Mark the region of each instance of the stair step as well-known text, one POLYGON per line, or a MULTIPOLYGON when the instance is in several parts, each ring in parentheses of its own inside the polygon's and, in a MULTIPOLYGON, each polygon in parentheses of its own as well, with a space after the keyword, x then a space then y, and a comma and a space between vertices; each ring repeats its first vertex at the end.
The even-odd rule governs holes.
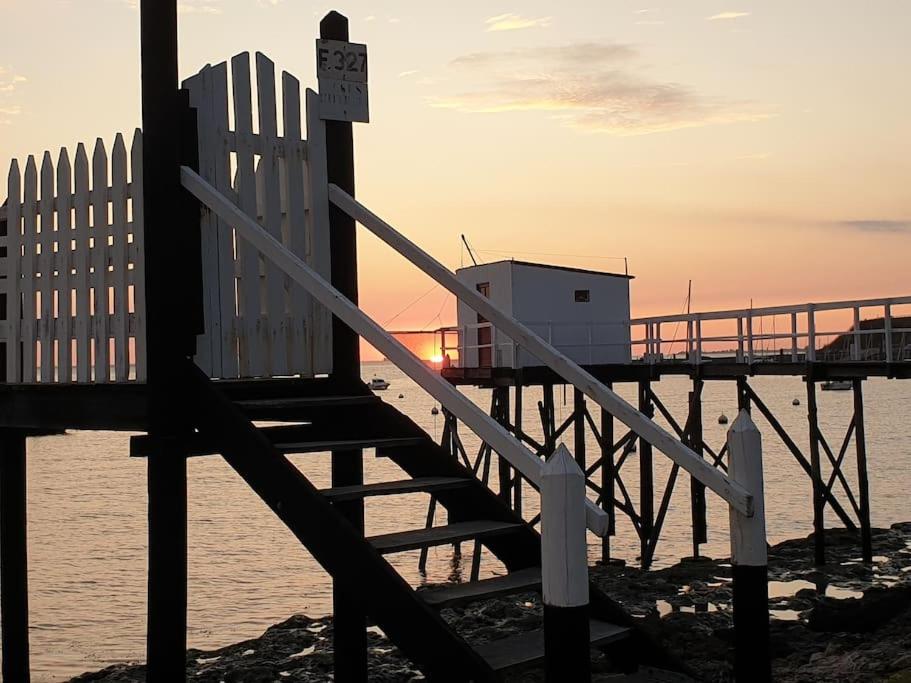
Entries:
MULTIPOLYGON (((544 630, 538 629, 486 643, 475 647, 475 651, 497 672, 534 665, 544 660, 544 630)), ((629 628, 593 619, 590 622, 590 641, 593 648, 626 638, 630 632, 629 628)))
POLYGON ((427 442, 427 437, 397 437, 393 438, 371 438, 344 440, 318 441, 303 441, 273 444, 276 449, 285 454, 295 454, 319 452, 337 450, 341 451, 346 450, 392 447, 409 447, 423 444, 427 442))
POLYGON ((508 533, 522 528, 524 524, 487 520, 476 520, 474 521, 456 523, 447 525, 374 536, 367 539, 380 553, 386 554, 463 541, 508 533))
POLYGON ((513 572, 507 575, 466 583, 457 584, 421 591, 420 595, 425 602, 434 607, 441 608, 532 590, 539 590, 541 586, 541 570, 538 566, 513 572))
POLYGON ((469 485, 472 479, 451 477, 424 477, 419 478, 362 485, 353 485, 324 489, 320 492, 334 502, 355 500, 373 496, 379 496, 421 492, 430 492, 458 488, 469 485))

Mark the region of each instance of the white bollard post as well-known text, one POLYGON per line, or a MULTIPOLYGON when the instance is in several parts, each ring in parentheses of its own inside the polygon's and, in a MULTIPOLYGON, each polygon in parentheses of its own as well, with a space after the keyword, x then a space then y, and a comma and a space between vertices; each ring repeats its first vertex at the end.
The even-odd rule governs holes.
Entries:
POLYGON ((585 476, 565 446, 561 444, 543 467, 540 486, 541 501, 542 575, 546 669, 547 683, 565 682, 590 682, 589 590, 585 506, 585 476))
POLYGON ((748 490, 753 496, 753 514, 748 517, 730 507, 731 556, 733 580, 733 616, 735 640, 735 681, 771 681, 769 633, 767 546, 764 509, 763 473, 761 435, 747 410, 742 410, 727 433, 729 456, 729 476, 748 490))

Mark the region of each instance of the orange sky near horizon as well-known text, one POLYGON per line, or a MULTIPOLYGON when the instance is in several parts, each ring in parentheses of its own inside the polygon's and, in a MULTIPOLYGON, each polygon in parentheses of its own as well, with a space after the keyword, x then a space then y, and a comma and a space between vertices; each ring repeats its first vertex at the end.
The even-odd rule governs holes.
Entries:
MULTIPOLYGON (((353 0, 335 7, 350 17, 352 38, 370 46, 371 123, 355 125, 358 198, 452 269, 468 262, 458 236, 465 233, 483 261, 512 257, 616 272, 628 257, 634 317, 681 311, 689 279, 693 279, 693 310, 758 306, 909 294, 907 258, 911 244, 911 127, 911 90, 902 86, 911 65, 905 32, 911 23, 911 4, 900 0, 826 2, 697 0, 654 6, 629 1, 552 3, 529 0, 518 6, 468 0, 454 5, 398 0, 381 3, 353 0)), ((34 30, 9 31, 0 47, 0 167, 11 159, 131 129, 139 123, 138 15, 135 0, 0 0, 5 26, 40 26, 41 41, 34 30)), ((329 4, 273 0, 181 0, 181 75, 245 50, 262 50, 309 86, 315 86, 314 38, 329 4)), ((432 328, 455 322, 454 301, 438 288, 407 309, 434 284, 363 230, 359 232, 361 305, 380 322, 398 329, 432 328)))

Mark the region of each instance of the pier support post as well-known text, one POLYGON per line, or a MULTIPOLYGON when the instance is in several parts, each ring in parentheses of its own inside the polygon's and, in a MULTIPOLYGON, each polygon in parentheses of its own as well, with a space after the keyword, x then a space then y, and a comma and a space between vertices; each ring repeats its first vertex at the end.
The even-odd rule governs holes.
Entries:
MULTIPOLYGON (((610 539, 616 532, 616 512, 614 507, 615 489, 615 479, 616 475, 614 457, 614 425, 613 416, 607 411, 602 408, 600 412, 601 434, 602 438, 601 449, 602 464, 601 469, 602 509, 608 514, 608 533, 602 537, 602 563, 609 563, 611 559, 610 539)), ((608 388, 612 389, 612 383, 607 383, 608 388)))
POLYGON ((730 507, 731 557, 733 581, 733 595, 732 600, 735 647, 735 681, 771 681, 769 632, 767 546, 765 525, 761 436, 747 411, 742 409, 727 434, 730 477, 749 491, 753 497, 753 514, 748 517, 730 507))
POLYGON ((585 494, 585 475, 562 444, 544 465, 541 477, 541 524, 542 580, 544 608, 545 674, 547 683, 580 683, 590 681, 590 661, 589 594, 586 528, 584 502, 585 494))
MULTIPOLYGON (((521 368, 517 368, 515 372, 515 391, 513 428, 516 438, 522 441, 523 435, 523 395, 522 372, 521 368)), ((515 473, 513 500, 513 508, 517 515, 522 516, 523 499, 523 480, 521 474, 515 473)))
POLYGON ((574 454, 576 461, 583 472, 586 470, 586 455, 585 451, 586 447, 586 424, 585 419, 586 403, 584 394, 577 388, 573 388, 573 418, 574 440, 574 454))
POLYGON ((807 406, 811 463, 814 537, 814 561, 817 566, 825 565, 825 533, 824 512, 826 499, 824 485, 822 480, 819 435, 816 383, 810 375, 806 378, 807 392, 807 406))
POLYGON ((0 632, 2 636, 2 680, 7 681, 28 681, 30 676, 29 666, 28 611, 27 549, 26 437, 21 431, 0 429, 0 632))
POLYGON ((856 377, 853 382, 856 456, 859 505, 859 519, 861 531, 862 557, 865 563, 871 563, 873 555, 872 544, 872 535, 870 513, 869 488, 867 465, 865 429, 864 402, 862 384, 862 380, 856 377))
MULTIPOLYGON (((650 549, 651 539, 654 529, 654 487, 653 454, 652 445, 644 439, 639 438, 640 503, 640 517, 641 521, 640 534, 640 556, 642 568, 647 570, 650 563, 650 549)), ((651 400, 650 387, 650 382, 646 380, 639 383, 639 411, 651 419, 654 414, 654 407, 651 400)))
MULTIPOLYGON (((356 602, 352 601, 345 585, 335 581, 333 585, 334 647, 335 680, 347 682, 367 681, 367 648, 366 617, 356 602)), ((330 202, 329 211, 331 266, 331 284, 353 303, 358 304, 356 221, 330 202)), ((355 193, 353 126, 351 122, 327 120, 325 124, 326 134, 327 180, 353 197, 355 193)), ((340 378, 360 378, 359 336, 340 320, 333 316, 333 375, 340 378)), ((363 451, 358 449, 331 452, 331 485, 335 487, 363 484, 363 451)), ((333 10, 320 21, 320 38, 342 41, 349 41, 349 23, 346 17, 333 10)), ((364 507, 362 499, 337 504, 340 511, 359 532, 364 532, 364 507)))
MULTIPOLYGON (((499 386, 494 388, 494 409, 492 417, 508 430, 510 419, 509 396, 509 386, 499 386)), ((499 496, 512 508, 512 479, 513 471, 507 460, 499 456, 497 461, 498 469, 499 496)))
MULTIPOLYGON (((690 480, 693 558, 699 557, 700 551, 700 545, 707 542, 706 488, 704 484, 692 476, 690 480)), ((702 400, 703 379, 693 379, 693 390, 689 395, 689 412, 685 437, 687 444, 693 451, 702 456, 704 451, 702 400)))

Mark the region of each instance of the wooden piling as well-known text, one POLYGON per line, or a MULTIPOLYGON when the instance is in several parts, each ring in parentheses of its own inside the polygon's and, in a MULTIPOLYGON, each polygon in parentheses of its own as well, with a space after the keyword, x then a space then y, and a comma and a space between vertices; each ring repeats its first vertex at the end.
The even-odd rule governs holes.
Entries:
MULTIPOLYGON (((647 569, 650 563, 650 552, 649 548, 654 527, 654 486, 653 453, 652 445, 644 439, 640 438, 638 451, 639 459, 640 489, 640 556, 643 569, 647 569)), ((654 414, 654 407, 651 400, 650 381, 639 381, 639 411, 651 419, 654 414)))
POLYGON ((574 455, 577 463, 582 471, 586 472, 586 426, 585 419, 586 403, 584 394, 577 388, 573 388, 573 420, 574 442, 574 455))
MULTIPOLYGON (((613 416, 607 411, 602 408, 600 412, 601 433, 602 437, 601 450, 602 463, 601 470, 602 508, 608 515, 608 533, 602 537, 602 562, 607 564, 611 560, 610 537, 616 534, 616 511, 614 506, 615 490, 615 479, 616 475, 614 457, 614 440, 615 436, 613 416)), ((612 388, 612 384, 608 384, 608 388, 612 388)))
POLYGON ((821 467, 816 382, 809 375, 806 379, 807 393, 807 410, 811 459, 814 541, 814 561, 817 566, 825 565, 825 529, 824 524, 825 490, 821 474, 821 467))
POLYGON ((856 458, 857 462, 859 509, 859 518, 861 534, 862 556, 864 562, 868 563, 872 562, 873 553, 872 546, 872 534, 870 514, 869 486, 867 464, 864 405, 862 379, 856 377, 853 382, 856 458))
POLYGON ((2 680, 7 681, 29 681, 29 665, 28 608, 27 549, 26 437, 20 431, 4 429, 0 431, 0 635, 2 639, 2 680))
MULTIPOLYGON (((365 681, 367 677, 367 652, 366 619, 362 609, 350 599, 344 585, 337 581, 333 583, 335 679, 341 681, 365 681)), ((354 304, 358 303, 356 226, 354 219, 330 202, 329 209, 331 267, 331 284, 354 304)), ((353 126, 351 122, 326 120, 327 179, 329 184, 334 184, 353 197, 355 193, 353 126)), ((333 361, 332 375, 341 379, 360 378, 359 336, 339 319, 333 315, 332 335, 333 361)), ((363 450, 356 449, 331 452, 331 483, 333 487, 363 484, 363 450)), ((332 10, 320 23, 320 38, 342 41, 349 41, 349 23, 346 17, 332 10)), ((364 530, 364 508, 363 499, 338 504, 338 508, 361 534, 364 530)))
MULTIPOLYGON (((707 542, 707 528, 706 489, 705 485, 694 477, 690 477, 690 485, 693 558, 699 557, 700 551, 700 545, 707 542)), ((693 451, 702 456, 704 452, 702 400, 703 380, 699 379, 693 379, 693 391, 689 395, 689 413, 685 435, 687 444, 693 451)))
MULTIPOLYGON (((521 372, 521 368, 516 370, 516 375, 513 428, 517 439, 522 440, 524 435, 523 428, 523 388, 521 372)), ((522 494, 523 484, 522 476, 516 471, 514 486, 513 501, 513 508, 517 515, 522 516, 523 498, 522 494)))

